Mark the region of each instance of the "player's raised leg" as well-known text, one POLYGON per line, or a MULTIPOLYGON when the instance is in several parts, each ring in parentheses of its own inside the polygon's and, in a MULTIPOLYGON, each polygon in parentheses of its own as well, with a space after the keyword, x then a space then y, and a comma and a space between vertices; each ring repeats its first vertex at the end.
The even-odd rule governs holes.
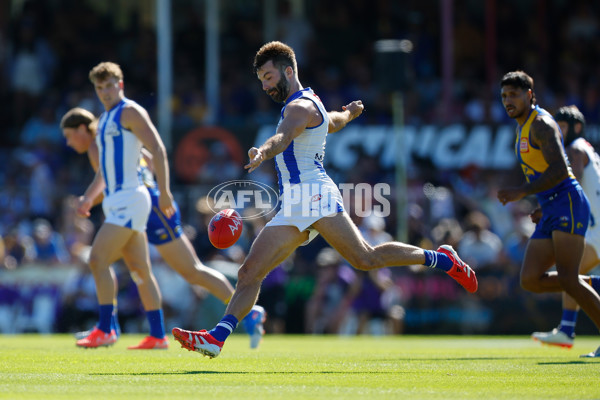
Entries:
POLYGON ((436 251, 425 250, 418 247, 399 242, 389 242, 373 247, 366 242, 346 212, 340 212, 335 215, 323 218, 313 224, 313 227, 319 231, 323 238, 356 268, 362 270, 370 270, 388 266, 406 266, 422 264, 434 268, 442 269, 447 273, 469 292, 475 292, 478 286, 475 272, 461 260, 451 246, 442 246, 436 251))

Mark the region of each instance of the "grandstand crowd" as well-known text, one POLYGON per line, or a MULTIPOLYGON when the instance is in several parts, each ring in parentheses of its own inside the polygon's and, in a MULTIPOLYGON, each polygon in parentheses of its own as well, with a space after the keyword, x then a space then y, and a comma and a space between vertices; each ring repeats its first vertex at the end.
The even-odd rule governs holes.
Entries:
MULTIPOLYGON (((0 160, 0 331, 70 332, 89 328, 96 311, 94 283, 84 259, 102 215, 97 209, 89 220, 75 217, 74 202, 94 176, 87 159, 67 148, 59 126, 61 116, 72 107, 83 107, 98 115, 103 111, 86 74, 97 62, 108 59, 122 65, 128 96, 146 107, 156 122, 156 38, 150 6, 137 5, 118 12, 94 1, 68 0, 54 3, 37 1, 3 2, 0 10, 0 160), (36 319, 37 313, 53 317, 36 319)), ((360 126, 393 124, 391 94, 382 92, 375 75, 373 42, 383 38, 410 39, 415 47, 409 58, 409 83, 403 92, 406 125, 513 125, 500 104, 498 81, 503 72, 519 68, 534 76, 538 103, 551 112, 564 105, 577 104, 591 127, 600 123, 600 62, 600 4, 583 0, 530 2, 512 1, 494 2, 495 32, 487 31, 485 2, 454 0, 454 31, 450 109, 444 108, 440 30, 441 8, 437 1, 303 1, 303 16, 296 13, 292 1, 277 1, 276 38, 291 45, 297 53, 303 77, 330 109, 338 109, 352 99, 362 99, 367 111, 354 123, 360 126), (493 44, 493 67, 484 56, 493 44)), ((539 315, 560 300, 558 296, 531 296, 519 288, 519 270, 526 241, 533 228, 528 216, 534 205, 529 199, 506 207, 497 202, 496 191, 502 182, 521 178, 511 170, 493 170, 471 165, 456 169, 434 170, 428 161, 417 160, 409 170, 407 192, 408 243, 434 249, 442 243, 452 244, 480 276, 480 291, 467 299, 455 283, 415 266, 412 272, 383 270, 368 275, 353 269, 320 239, 300 249, 266 279, 260 301, 268 310, 267 332, 355 333, 360 332, 387 333, 418 332, 528 333, 535 328, 548 328, 539 315), (523 309, 538 317, 533 322, 506 310, 523 309)), ((280 108, 264 95, 251 69, 252 57, 263 41, 263 2, 221 2, 220 63, 220 105, 206 104, 203 4, 173 0, 173 150, 187 133, 206 124, 207 108, 217 107, 217 125, 231 132, 244 149, 252 144, 260 127, 276 123, 280 108)), ((239 244, 221 252, 209 244, 205 226, 212 215, 202 198, 214 184, 247 176, 242 167, 216 142, 193 180, 173 172, 172 190, 180 203, 188 235, 202 260, 226 271, 240 263, 264 220, 248 220, 239 244)), ((152 261, 163 292, 167 322, 182 324, 216 306, 199 288, 186 288, 154 252, 152 261), (189 293, 185 302, 172 293, 189 293)), ((380 168, 375 157, 362 153, 354 169, 334 171, 338 182, 395 184, 394 171, 380 168)), ((119 265, 119 314, 125 330, 136 331, 143 320, 136 289, 123 266, 119 265)), ((397 234, 397 219, 395 209, 388 218, 352 216, 369 241, 376 243, 397 234)), ((169 152, 171 164, 175 161, 175 151, 169 152)))

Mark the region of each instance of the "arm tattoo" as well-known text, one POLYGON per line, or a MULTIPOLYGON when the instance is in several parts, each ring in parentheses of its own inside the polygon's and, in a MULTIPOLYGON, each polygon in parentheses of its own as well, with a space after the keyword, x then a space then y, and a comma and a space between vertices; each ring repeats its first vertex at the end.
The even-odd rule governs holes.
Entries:
POLYGON ((531 124, 531 134, 536 143, 540 148, 545 160, 549 166, 536 181, 529 183, 529 193, 537 193, 554 187, 568 176, 568 168, 563 148, 558 131, 553 121, 549 121, 544 117, 539 117, 531 124))

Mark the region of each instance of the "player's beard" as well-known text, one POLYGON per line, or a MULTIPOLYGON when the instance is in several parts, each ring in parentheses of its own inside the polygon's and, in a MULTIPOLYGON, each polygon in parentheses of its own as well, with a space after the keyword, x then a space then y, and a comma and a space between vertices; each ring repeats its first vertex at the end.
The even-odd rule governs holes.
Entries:
POLYGON ((283 103, 287 98, 289 93, 290 87, 289 82, 282 75, 275 88, 272 89, 268 94, 275 102, 279 103, 283 103))

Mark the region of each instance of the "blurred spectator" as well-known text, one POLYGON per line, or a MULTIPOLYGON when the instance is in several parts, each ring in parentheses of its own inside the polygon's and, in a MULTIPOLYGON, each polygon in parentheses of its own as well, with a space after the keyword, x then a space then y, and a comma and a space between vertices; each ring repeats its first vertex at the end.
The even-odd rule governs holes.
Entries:
POLYGON ((70 258, 64 244, 62 235, 55 231, 49 221, 42 219, 38 219, 33 222, 33 237, 36 261, 45 264, 66 264, 70 258))
POLYGON ((29 217, 28 197, 26 191, 19 188, 16 181, 16 177, 12 176, 7 179, 7 182, 0 189, 0 209, 4 211, 0 216, 0 226, 8 227, 18 225, 20 221, 29 217))
POLYGON ((217 141, 210 145, 209 153, 210 157, 202 167, 198 177, 199 181, 206 184, 211 184, 224 182, 236 179, 241 175, 242 167, 232 160, 226 146, 223 142, 217 141))
POLYGON ((498 236, 489 230, 490 224, 489 218, 480 211, 471 211, 465 218, 465 225, 466 229, 464 234, 458 245, 457 249, 462 259, 474 269, 479 269, 491 264, 498 263, 500 254, 502 250, 502 241, 498 236))
POLYGON ((515 231, 507 236, 504 242, 503 252, 508 262, 509 262, 520 269, 522 263, 524 258, 526 248, 530 237, 535 229, 535 225, 531 220, 529 216, 522 216, 517 222, 515 231))
POLYGON ((63 202, 62 212, 60 225, 63 236, 65 247, 70 256, 70 262, 73 263, 87 262, 95 230, 93 223, 90 219, 81 217, 76 214, 76 209, 78 200, 76 196, 67 196, 63 202))
POLYGON ((344 262, 337 251, 331 248, 324 248, 318 253, 316 261, 318 268, 316 286, 306 306, 306 332, 315 334, 332 333, 339 333, 342 324, 353 301, 353 295, 349 290, 356 277, 356 271, 344 262))
POLYGON ((597 16, 590 4, 583 2, 577 2, 575 7, 575 11, 568 20, 566 25, 567 27, 567 34, 569 39, 575 42, 579 40, 595 40, 598 35, 598 19, 594 16, 597 16))
POLYGON ((436 248, 443 244, 447 244, 453 246, 454 248, 458 248, 458 245, 463 235, 463 231, 462 228, 457 220, 452 218, 444 218, 439 221, 432 229, 432 237, 434 241, 434 245, 433 248, 436 248))
POLYGON ((6 233, 3 238, 4 246, 4 252, 3 267, 9 270, 13 270, 22 265, 35 259, 35 248, 32 237, 25 235, 20 235, 17 228, 13 228, 6 233))
POLYGON ((49 165, 44 159, 42 155, 34 153, 28 153, 24 155, 26 165, 30 167, 29 194, 29 212, 32 218, 38 217, 52 220, 55 216, 54 213, 56 208, 53 188, 56 187, 53 175, 49 165))
POLYGON ((17 35, 10 52, 9 63, 10 76, 9 80, 14 91, 14 119, 16 126, 20 127, 30 114, 30 110, 35 109, 43 91, 50 83, 56 63, 56 57, 46 38, 38 36, 34 19, 27 18, 20 21, 17 31, 17 35))
POLYGON ((314 36, 314 32, 310 22, 304 14, 300 3, 290 0, 279 2, 280 10, 278 20, 278 32, 277 37, 283 42, 293 48, 300 67, 304 67, 306 65, 310 65, 310 58, 307 53, 308 48, 307 44, 314 36))
POLYGON ((433 249, 434 247, 431 235, 426 224, 426 218, 423 209, 417 204, 413 203, 408 205, 408 243, 425 249, 433 249))
POLYGON ((58 318, 57 327, 57 332, 75 332, 86 331, 96 322, 98 305, 96 294, 96 288, 93 276, 87 264, 81 262, 76 264, 68 278, 62 287, 62 304, 61 311, 58 318))
POLYGON ((55 148, 60 148, 64 140, 60 129, 59 122, 56 117, 56 109, 50 100, 45 100, 35 114, 30 117, 25 124, 21 133, 21 143, 26 146, 32 147, 38 145, 42 142, 46 143, 55 148))
MULTIPOLYGON (((400 333, 401 321, 403 317, 402 307, 398 304, 400 299, 399 288, 393 283, 391 272, 387 267, 370 271, 355 271, 356 279, 351 283, 350 294, 353 299, 352 305, 344 321, 343 333, 350 334, 373 334, 400 333), (388 327, 392 327, 393 331, 388 331, 388 327)), ((385 220, 379 216, 372 214, 362 220, 359 229, 368 243, 373 246, 393 240, 392 236, 385 231, 385 220)))
POLYGON ((386 223, 384 218, 374 213, 373 213, 362 219, 358 229, 360 230, 364 238, 367 242, 373 246, 386 242, 393 241, 393 237, 385 231, 386 223))

